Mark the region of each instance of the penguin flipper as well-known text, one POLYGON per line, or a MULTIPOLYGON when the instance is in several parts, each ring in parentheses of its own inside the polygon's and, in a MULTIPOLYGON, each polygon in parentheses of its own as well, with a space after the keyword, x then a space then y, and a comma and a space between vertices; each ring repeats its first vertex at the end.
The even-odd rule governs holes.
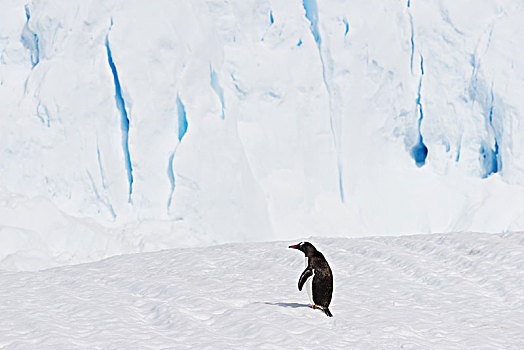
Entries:
POLYGON ((304 270, 299 279, 298 286, 299 291, 301 291, 303 287, 303 286, 307 280, 307 279, 313 275, 313 270, 308 268, 304 270))

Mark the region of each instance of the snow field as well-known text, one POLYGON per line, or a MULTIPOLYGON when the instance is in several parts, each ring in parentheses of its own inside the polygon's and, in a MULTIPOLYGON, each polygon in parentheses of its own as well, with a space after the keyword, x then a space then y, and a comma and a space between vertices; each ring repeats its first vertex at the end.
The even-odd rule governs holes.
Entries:
POLYGON ((178 249, 119 256, 93 263, 55 268, 36 272, 0 272, 0 348, 5 349, 223 349, 240 348, 289 349, 304 348, 326 349, 523 349, 524 340, 524 234, 518 233, 497 235, 491 234, 462 233, 458 234, 347 239, 343 238, 308 238, 324 253, 334 272, 335 290, 331 307, 334 317, 329 319, 321 311, 309 309, 307 294, 297 290, 298 279, 303 269, 303 254, 285 247, 299 241, 221 245, 209 247, 178 249))

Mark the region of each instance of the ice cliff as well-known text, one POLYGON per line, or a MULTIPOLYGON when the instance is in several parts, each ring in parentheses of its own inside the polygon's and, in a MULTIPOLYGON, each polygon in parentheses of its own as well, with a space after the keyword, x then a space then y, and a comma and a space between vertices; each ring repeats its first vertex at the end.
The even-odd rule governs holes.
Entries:
POLYGON ((463 231, 499 232, 524 229, 524 11, 522 2, 511 0, 462 1, 444 0, 373 1, 323 0, 148 1, 90 0, 1 1, 0 7, 0 164, 0 266, 12 269, 90 260, 118 253, 233 241, 267 240, 308 235, 344 236, 463 231))

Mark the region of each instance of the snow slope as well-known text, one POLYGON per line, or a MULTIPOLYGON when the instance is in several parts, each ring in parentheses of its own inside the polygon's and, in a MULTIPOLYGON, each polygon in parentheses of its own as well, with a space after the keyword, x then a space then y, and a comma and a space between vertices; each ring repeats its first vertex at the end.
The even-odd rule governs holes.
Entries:
POLYGON ((177 246, 293 238, 298 235, 347 236, 467 231, 500 232, 524 230, 524 125, 521 121, 524 110, 524 46, 524 11, 521 1, 387 0, 362 1, 270 0, 159 0, 152 2, 133 0, 5 0, 0 3, 0 243, 0 268, 33 269, 94 260, 118 253, 147 251, 177 246))
POLYGON ((231 244, 202 248, 180 249, 120 256, 93 263, 32 272, 0 272, 0 348, 5 349, 210 349, 257 348, 274 349, 317 348, 348 349, 523 349, 524 343, 524 234, 494 234, 461 233, 457 234, 348 239, 344 238, 309 238, 328 259, 334 273, 335 291, 331 307, 334 317, 329 318, 319 311, 307 308, 308 296, 297 289, 297 281, 303 269, 304 254, 286 248, 290 242, 231 244))

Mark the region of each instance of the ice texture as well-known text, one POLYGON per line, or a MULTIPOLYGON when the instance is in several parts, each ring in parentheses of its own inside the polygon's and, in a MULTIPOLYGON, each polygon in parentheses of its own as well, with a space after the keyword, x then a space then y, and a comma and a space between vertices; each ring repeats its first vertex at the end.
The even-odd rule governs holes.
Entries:
POLYGON ((299 235, 336 236, 385 235, 461 231, 500 232, 524 230, 524 51, 524 10, 520 1, 488 0, 471 4, 451 0, 403 1, 298 0, 294 1, 214 0, 175 1, 59 0, 8 1, 0 3, 0 242, 0 265, 3 269, 40 268, 66 263, 89 261, 121 252, 135 252, 198 244, 286 239, 299 235), (77 247, 78 237, 88 243, 77 247))

